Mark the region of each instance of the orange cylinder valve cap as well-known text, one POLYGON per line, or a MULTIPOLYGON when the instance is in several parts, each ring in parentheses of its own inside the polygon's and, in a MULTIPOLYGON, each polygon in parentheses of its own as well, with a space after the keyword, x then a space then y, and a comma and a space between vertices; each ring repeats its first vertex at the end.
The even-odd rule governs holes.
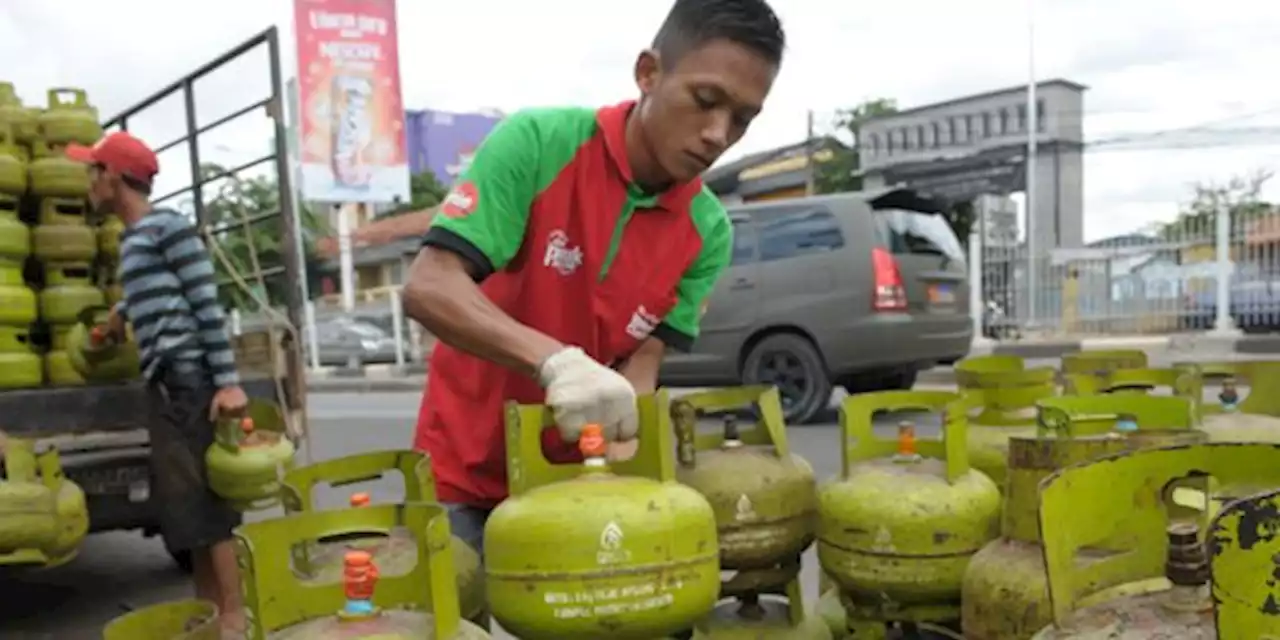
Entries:
POLYGON ((898 424, 898 455, 905 457, 915 456, 918 455, 914 424, 910 422, 905 421, 898 424))
POLYGON ((372 556, 368 551, 353 550, 347 552, 344 556, 344 573, 343 578, 345 595, 351 599, 367 600, 371 599, 378 576, 378 571, 372 560, 372 556))
POLYGON ((607 453, 607 444, 603 436, 603 430, 601 426, 597 424, 588 424, 583 427, 579 437, 579 447, 580 451, 584 457, 604 457, 607 453))
POLYGON ((366 492, 358 492, 350 495, 349 503, 351 507, 364 507, 370 505, 371 499, 370 494, 366 492))

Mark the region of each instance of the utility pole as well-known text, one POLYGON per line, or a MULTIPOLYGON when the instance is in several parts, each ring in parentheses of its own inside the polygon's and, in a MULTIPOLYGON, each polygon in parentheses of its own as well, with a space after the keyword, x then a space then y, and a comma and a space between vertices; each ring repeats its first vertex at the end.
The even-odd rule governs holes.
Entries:
POLYGON ((806 158, 806 195, 814 195, 816 188, 816 169, 815 158, 816 154, 814 137, 815 119, 814 111, 811 109, 807 111, 806 124, 805 150, 806 158))
POLYGON ((1028 67, 1026 128, 1027 132, 1025 170, 1025 201, 1026 231, 1028 310, 1029 320, 1033 325, 1038 323, 1038 301, 1041 284, 1038 277, 1038 251, 1036 215, 1036 164, 1038 148, 1038 134, 1039 122, 1035 57, 1035 0, 1027 0, 1027 59, 1028 67))

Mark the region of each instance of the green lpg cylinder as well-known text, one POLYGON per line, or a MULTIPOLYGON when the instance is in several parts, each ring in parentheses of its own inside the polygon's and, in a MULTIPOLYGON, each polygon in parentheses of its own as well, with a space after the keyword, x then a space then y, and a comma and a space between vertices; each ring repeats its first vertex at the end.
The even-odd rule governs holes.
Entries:
POLYGON ((63 565, 75 558, 80 545, 88 534, 89 526, 89 517, 85 493, 77 484, 66 477, 63 471, 58 450, 54 447, 49 446, 37 456, 41 481, 53 492, 55 497, 58 526, 56 537, 42 549, 48 559, 45 568, 63 565))
POLYGON ((11 129, 15 142, 20 145, 28 144, 37 139, 39 133, 37 115, 40 110, 25 107, 16 92, 15 86, 10 82, 0 82, 0 128, 7 127, 11 129))
POLYGON ((567 640, 609 637, 625 640, 654 640, 689 628, 713 609, 719 595, 719 556, 714 509, 700 493, 675 481, 670 403, 665 391, 639 399, 638 447, 632 459, 611 464, 605 460, 606 444, 595 426, 585 431, 579 444, 585 455, 582 464, 553 465, 542 454, 541 433, 554 422, 548 407, 508 405, 507 411, 508 476, 511 496, 493 511, 485 528, 484 551, 487 595, 491 614, 502 627, 523 640, 567 640))
MULTIPOLYGON (((1039 516, 1052 619, 1050 625, 1034 636, 1035 640, 1081 640, 1104 637, 1119 640, 1148 640, 1153 638, 1204 639, 1261 639, 1266 635, 1225 635, 1216 625, 1205 554, 1206 541, 1199 531, 1202 520, 1170 519, 1166 488, 1190 479, 1209 477, 1225 485, 1280 486, 1280 474, 1274 444, 1208 443, 1125 452, 1061 470, 1041 483, 1039 516), (1117 596, 1114 590, 1130 585, 1144 585, 1117 596)), ((1274 568, 1260 562, 1252 606, 1264 608, 1273 588, 1267 583, 1274 568)), ((1260 513, 1249 528, 1249 536, 1270 537, 1258 527, 1267 516, 1260 513)), ((1218 555, 1221 544, 1215 539, 1209 550, 1218 555)))
MULTIPOLYGON (((68 361, 79 377, 86 381, 97 382, 106 382, 130 380, 140 376, 140 356, 137 343, 133 340, 131 330, 122 343, 106 335, 106 324, 110 309, 105 306, 84 308, 79 315, 78 322, 66 332, 64 340, 68 361)), ((53 343, 56 349, 59 339, 55 330, 53 343)))
POLYGON ((1276 616, 1272 607, 1257 605, 1261 603, 1274 602, 1274 576, 1280 556, 1280 536, 1257 536, 1258 532, 1280 531, 1280 489, 1273 488, 1230 503, 1215 517, 1209 528, 1208 539, 1212 541, 1211 574, 1213 592, 1217 594, 1218 638, 1257 638, 1267 640, 1280 637, 1280 616, 1276 616))
POLYGON ((437 504, 409 503, 398 505, 373 505, 355 509, 311 511, 243 525, 236 529, 245 606, 249 624, 248 640, 475 640, 489 637, 488 633, 460 616, 448 518, 445 508, 437 504), (292 549, 335 535, 365 533, 375 535, 397 529, 408 531, 415 537, 417 561, 404 573, 394 573, 381 568, 374 556, 365 551, 349 551, 345 554, 341 582, 324 584, 298 580, 291 566, 292 549))
POLYGON ((102 136, 103 130, 98 121, 97 109, 90 104, 85 90, 76 88, 52 88, 47 91, 47 107, 37 118, 42 135, 47 143, 53 145, 64 145, 76 143, 84 145, 94 145, 102 136))
POLYGON ((1039 482, 1058 469, 1117 452, 1148 447, 1203 442, 1203 434, 1192 429, 1188 400, 1178 397, 1105 395, 1089 397, 1062 397, 1040 401, 1040 429, 1036 436, 1010 439, 1009 465, 1001 522, 1001 537, 983 547, 972 559, 965 572, 962 587, 962 628, 966 637, 994 640, 1023 640, 1049 622, 1048 590, 1044 569, 1037 508, 1039 482), (1137 430, 1129 430, 1122 420, 1130 420, 1137 430))
MULTIPOLYGON (((294 468, 285 475, 283 482, 283 505, 287 514, 314 511, 314 489, 322 484, 337 487, 380 479, 391 473, 402 477, 405 503, 438 502, 429 456, 418 451, 400 450, 352 455, 294 468)), ((353 547, 371 552, 382 569, 396 572, 417 562, 417 546, 412 535, 402 530, 396 530, 383 535, 355 537, 343 536, 335 540, 294 548, 294 566, 310 578, 322 582, 335 582, 341 571, 343 553, 353 547)), ((455 535, 452 542, 462 616, 483 627, 488 626, 483 577, 478 553, 455 535)), ((370 504, 367 492, 351 495, 352 508, 370 504)))
POLYGON ((1200 428, 1208 434, 1211 442, 1263 442, 1280 444, 1280 361, 1241 361, 1235 362, 1180 363, 1175 366, 1191 375, 1181 393, 1200 402, 1197 407, 1202 420, 1200 428), (1204 400, 1204 385, 1216 381, 1222 386, 1214 402, 1204 400), (1248 386, 1248 394, 1242 394, 1240 388, 1248 386))
POLYGON ((4 456, 5 479, 0 480, 0 565, 18 565, 43 564, 48 560, 41 550, 53 543, 59 535, 56 496, 40 479, 37 458, 33 441, 9 437, 5 443, 4 456))
POLYGON ((44 354, 43 359, 44 375, 49 386, 56 387, 84 386, 89 383, 76 369, 72 363, 69 351, 51 350, 44 354))
POLYGON ((34 228, 31 233, 31 240, 34 255, 45 263, 88 263, 93 261, 97 254, 97 240, 93 228, 82 225, 46 225, 42 224, 34 228))
POLYGON ((0 119, 0 194, 18 198, 26 194, 28 185, 27 160, 15 141, 11 128, 7 126, 0 119))
POLYGON ((1064 354, 1061 358, 1061 365, 1062 373, 1068 376, 1084 374, 1098 376, 1104 376, 1113 371, 1121 369, 1141 369, 1148 368, 1148 358, 1144 350, 1083 350, 1064 354))
POLYGON ((30 229, 19 219, 19 201, 16 197, 0 194, 0 268, 9 269, 16 269, 20 276, 25 261, 31 251, 30 229))
MULTIPOLYGON (((87 217, 89 210, 85 200, 77 197, 47 197, 41 199, 38 214, 38 224, 46 226, 64 226, 87 227, 88 221, 87 217)), ((83 171, 83 166, 75 165, 83 171)))
MULTIPOLYGON (((84 165, 70 160, 64 156, 61 151, 52 149, 42 141, 31 143, 32 159, 28 165, 29 187, 32 195, 43 198, 60 198, 83 199, 88 196, 89 188, 88 172, 84 165)), ((42 214, 40 224, 49 224, 42 214)))
POLYGON ((969 464, 993 480, 998 488, 1004 486, 1009 438, 1033 435, 1035 431, 1035 403, 1044 398, 1053 397, 1057 393, 1055 369, 1049 367, 1027 368, 1020 357, 992 355, 968 358, 956 364, 955 368, 958 387, 970 405, 977 409, 976 414, 969 412, 967 425, 969 464))
POLYGON ((679 444, 677 479, 706 496, 717 516, 721 572, 735 572, 721 583, 721 597, 729 599, 696 626, 694 638, 709 640, 751 639, 766 640, 831 640, 832 632, 820 617, 806 615, 799 581, 800 557, 814 539, 817 515, 816 483, 811 465, 789 451, 781 402, 776 388, 759 386, 708 391, 686 395, 673 402, 673 421, 679 444), (699 413, 728 411, 756 407, 760 419, 751 429, 740 432, 734 415, 726 413, 723 434, 697 434, 699 413))
POLYGON ((219 614, 217 606, 212 602, 191 599, 157 604, 139 608, 112 620, 103 630, 102 640, 221 640, 222 634, 218 620, 219 614))
POLYGON ((209 488, 239 512, 267 509, 275 506, 281 502, 280 478, 293 466, 296 449, 288 436, 283 412, 276 404, 253 398, 249 404, 244 417, 226 418, 219 421, 214 444, 210 446, 205 455, 209 488))
POLYGON ((111 264, 118 262, 120 255, 120 238, 125 228, 123 223, 116 215, 108 214, 96 231, 96 237, 98 249, 103 258, 111 264))
POLYGON ((34 350, 28 325, 19 326, 0 326, 0 389, 38 388, 43 383, 43 364, 40 357, 34 350))
POLYGON ((19 327, 28 327, 38 319, 37 295, 25 284, 21 267, 15 264, 0 261, 0 325, 19 327))
POLYGON ((45 265, 45 287, 39 294, 40 317, 44 322, 54 325, 68 325, 80 322, 80 313, 86 309, 105 306, 105 297, 100 290, 92 286, 91 279, 92 272, 89 264, 81 263, 50 263, 45 265))
POLYGON ((1000 492, 990 478, 969 466, 965 427, 967 402, 957 393, 912 391, 860 394, 846 399, 841 408, 843 474, 819 487, 818 557, 824 571, 837 584, 848 616, 848 638, 883 638, 888 623, 950 624, 959 620, 962 577, 972 555, 999 534, 1000 492), (878 438, 872 426, 876 413, 913 410, 939 412, 943 421, 942 439, 917 441, 911 423, 900 424, 898 442, 878 438))
POLYGON ((1176 392, 1183 378, 1189 375, 1187 371, 1177 368, 1129 368, 1097 373, 1080 374, 1064 373, 1065 385, 1072 395, 1123 394, 1147 394, 1158 391, 1176 392))

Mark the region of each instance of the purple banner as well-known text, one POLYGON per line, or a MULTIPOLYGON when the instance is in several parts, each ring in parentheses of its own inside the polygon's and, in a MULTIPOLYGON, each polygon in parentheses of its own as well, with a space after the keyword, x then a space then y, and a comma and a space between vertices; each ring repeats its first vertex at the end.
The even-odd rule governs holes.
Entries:
POLYGON ((450 186, 469 162, 473 152, 501 118, 497 113, 454 113, 430 110, 406 111, 407 148, 410 172, 415 175, 424 171, 431 171, 443 185, 450 186))

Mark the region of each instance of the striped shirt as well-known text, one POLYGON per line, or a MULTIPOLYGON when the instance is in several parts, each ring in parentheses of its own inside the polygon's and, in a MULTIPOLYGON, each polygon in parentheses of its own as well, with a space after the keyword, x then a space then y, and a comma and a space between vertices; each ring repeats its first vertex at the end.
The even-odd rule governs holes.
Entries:
POLYGON ((155 209, 122 233, 119 273, 125 296, 116 310, 131 321, 139 346, 143 373, 152 380, 162 369, 185 373, 205 373, 218 388, 237 385, 239 381, 232 350, 225 327, 225 314, 219 303, 214 268, 203 240, 185 216, 171 209, 155 209))

